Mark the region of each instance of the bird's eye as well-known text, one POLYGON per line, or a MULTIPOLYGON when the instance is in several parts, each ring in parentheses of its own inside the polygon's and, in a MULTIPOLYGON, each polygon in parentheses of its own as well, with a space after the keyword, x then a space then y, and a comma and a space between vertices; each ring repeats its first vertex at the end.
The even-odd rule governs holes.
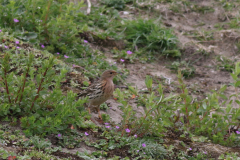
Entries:
POLYGON ((113 72, 110 72, 111 75, 113 72))

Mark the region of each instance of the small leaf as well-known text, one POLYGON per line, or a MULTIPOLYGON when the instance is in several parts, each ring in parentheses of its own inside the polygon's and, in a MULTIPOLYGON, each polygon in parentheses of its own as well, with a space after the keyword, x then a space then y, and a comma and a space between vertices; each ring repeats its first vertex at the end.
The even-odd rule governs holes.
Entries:
POLYGON ((235 100, 235 102, 239 105, 240 105, 240 101, 239 100, 235 100))
POLYGON ((203 107, 206 111, 207 106, 205 102, 203 103, 203 107))
POLYGON ((33 32, 29 32, 25 34, 25 37, 26 35, 29 40, 32 39, 36 39, 38 35, 36 34, 38 33, 33 32))
POLYGON ((226 109, 226 113, 229 113, 232 107, 229 105, 228 105, 226 109))
POLYGON ((224 94, 220 94, 219 96, 224 99, 227 100, 228 99, 224 94))
POLYGON ((230 73, 230 74, 235 81, 237 80, 237 75, 236 75, 232 73, 230 73))
POLYGON ((220 87, 220 90, 218 91, 223 92, 226 90, 227 86, 228 85, 224 85, 221 89, 220 87))
POLYGON ((235 83, 235 87, 238 87, 240 85, 240 81, 238 81, 235 83))
POLYGON ((89 86, 89 82, 87 81, 83 81, 83 85, 88 87, 89 86))

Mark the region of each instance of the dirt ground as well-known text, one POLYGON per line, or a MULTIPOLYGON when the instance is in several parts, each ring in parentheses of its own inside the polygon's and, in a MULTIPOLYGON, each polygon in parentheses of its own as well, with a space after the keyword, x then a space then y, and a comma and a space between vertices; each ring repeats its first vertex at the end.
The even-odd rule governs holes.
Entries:
MULTIPOLYGON (((235 93, 235 89, 228 84, 233 82, 229 72, 223 70, 218 67, 218 62, 216 57, 220 56, 224 56, 236 62, 240 60, 240 55, 236 43, 239 42, 240 34, 240 30, 231 29, 226 25, 224 30, 218 30, 213 26, 218 23, 223 24, 231 20, 230 18, 236 17, 238 13, 237 7, 231 11, 225 12, 221 5, 219 5, 215 0, 195 0, 194 2, 199 6, 210 6, 214 8, 214 12, 207 13, 203 14, 185 10, 183 14, 176 13, 170 10, 170 5, 160 3, 153 8, 153 11, 160 16, 166 27, 173 29, 179 40, 183 55, 181 59, 191 63, 196 69, 195 75, 191 78, 186 78, 184 81, 187 85, 192 95, 201 99, 206 98, 206 95, 212 90, 216 90, 220 88, 224 85, 229 85, 226 91, 226 95, 230 95, 235 93), (206 37, 204 31, 208 31, 212 33, 212 40, 203 40, 199 41, 196 36, 192 36, 192 33, 197 33, 197 35, 203 38, 206 37), (205 51, 209 54, 199 54, 200 49, 205 51), (200 91, 198 92, 191 92, 191 89, 200 91)), ((162 57, 149 64, 138 63, 130 64, 126 64, 125 66, 129 71, 129 75, 126 81, 126 83, 136 87, 140 90, 146 88, 145 83, 145 79, 146 75, 151 75, 160 79, 164 79, 165 83, 168 83, 170 89, 176 87, 171 84, 177 84, 177 74, 172 72, 167 66, 173 61, 162 57)), ((240 152, 240 149, 236 149, 210 144, 196 143, 195 146, 202 151, 207 151, 211 150, 213 155, 219 156, 224 151, 233 151, 240 152)), ((120 124, 122 111, 118 108, 118 104, 115 100, 111 99, 106 102, 110 108, 106 112, 102 111, 102 113, 106 113, 110 116, 112 121, 120 124)), ((129 11, 131 15, 121 15, 125 18, 134 19, 134 15, 145 15, 145 12, 140 13, 136 10, 129 11)), ((112 57, 113 55, 109 52, 109 48, 104 48, 106 56, 109 58, 105 59, 111 63, 115 61, 112 57)), ((132 100, 131 105, 139 112, 139 116, 144 112, 142 107, 137 108, 132 100)), ((121 63, 117 67, 122 68, 121 63)), ((94 117, 97 117, 97 114, 93 114, 94 117)), ((173 142, 176 144, 177 140, 173 142)), ((239 107, 234 105, 233 107, 239 107)))

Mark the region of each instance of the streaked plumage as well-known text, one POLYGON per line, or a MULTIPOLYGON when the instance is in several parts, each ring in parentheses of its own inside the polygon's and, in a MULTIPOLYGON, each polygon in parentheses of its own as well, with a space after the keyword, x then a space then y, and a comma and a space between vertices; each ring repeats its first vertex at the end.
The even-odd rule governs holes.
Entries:
POLYGON ((99 81, 96 82, 91 85, 86 89, 77 95, 80 97, 84 96, 88 96, 89 97, 89 101, 88 108, 90 114, 90 108, 92 105, 96 106, 97 109, 99 114, 99 118, 101 119, 101 116, 99 106, 107 100, 112 96, 114 90, 114 86, 113 79, 116 74, 117 76, 117 72, 113 70, 108 70, 104 72, 103 73, 99 81))

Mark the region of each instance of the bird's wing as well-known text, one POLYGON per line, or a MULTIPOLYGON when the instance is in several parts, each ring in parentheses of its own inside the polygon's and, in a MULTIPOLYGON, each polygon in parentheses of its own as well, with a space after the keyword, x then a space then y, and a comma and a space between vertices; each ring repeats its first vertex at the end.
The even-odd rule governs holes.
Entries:
POLYGON ((103 92, 104 91, 103 87, 104 88, 106 84, 107 84, 105 80, 104 81, 102 80, 103 81, 98 81, 95 83, 94 83, 86 89, 78 94, 79 97, 85 96, 89 96, 90 99, 92 95, 97 95, 103 92))

